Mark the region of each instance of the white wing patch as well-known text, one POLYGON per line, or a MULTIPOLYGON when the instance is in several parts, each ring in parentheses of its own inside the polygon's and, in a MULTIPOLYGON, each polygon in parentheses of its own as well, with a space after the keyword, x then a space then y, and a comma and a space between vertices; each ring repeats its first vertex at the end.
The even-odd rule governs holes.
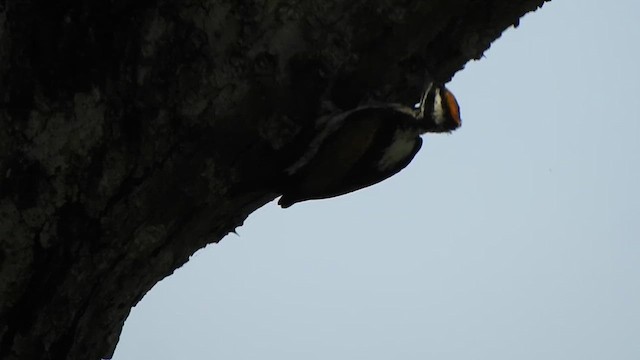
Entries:
POLYGON ((435 92, 433 111, 433 117, 436 124, 439 125, 443 124, 445 121, 445 113, 443 108, 442 99, 440 91, 440 89, 436 89, 435 92))
POLYGON ((393 141, 385 151, 384 155, 378 163, 378 170, 385 171, 393 167, 411 154, 415 145, 416 137, 416 132, 405 130, 397 130, 394 135, 393 141))

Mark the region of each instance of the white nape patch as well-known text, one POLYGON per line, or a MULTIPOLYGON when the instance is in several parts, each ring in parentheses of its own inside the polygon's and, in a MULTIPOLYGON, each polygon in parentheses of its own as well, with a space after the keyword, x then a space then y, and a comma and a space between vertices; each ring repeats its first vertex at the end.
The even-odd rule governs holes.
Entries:
POLYGON ((404 130, 397 130, 394 135, 392 142, 385 152, 378 164, 378 170, 385 171, 394 167, 399 162, 405 159, 409 155, 410 155, 415 145, 416 133, 412 131, 404 130))
POLYGON ((414 105, 414 109, 416 110, 415 115, 416 118, 420 119, 424 118, 425 107, 427 106, 427 100, 429 96, 431 90, 433 86, 433 82, 429 82, 424 91, 419 102, 418 103, 414 105))
POLYGON ((436 124, 440 125, 444 123, 445 121, 445 114, 444 109, 442 105, 442 98, 440 93, 440 89, 436 89, 435 92, 433 111, 433 117, 436 124))

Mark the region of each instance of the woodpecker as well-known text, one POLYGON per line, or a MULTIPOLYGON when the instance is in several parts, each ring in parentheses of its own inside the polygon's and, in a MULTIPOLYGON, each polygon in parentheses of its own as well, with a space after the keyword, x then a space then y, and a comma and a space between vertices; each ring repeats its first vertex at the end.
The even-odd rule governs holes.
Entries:
POLYGON ((315 134, 308 146, 299 158, 285 169, 281 191, 282 195, 278 203, 282 208, 286 208, 298 202, 314 199, 330 198, 352 192, 376 184, 399 172, 409 164, 423 144, 420 135, 427 133, 446 133, 456 130, 461 124, 459 106, 454 96, 445 86, 428 83, 419 104, 414 108, 398 104, 365 105, 334 116, 320 118, 316 123, 315 134))

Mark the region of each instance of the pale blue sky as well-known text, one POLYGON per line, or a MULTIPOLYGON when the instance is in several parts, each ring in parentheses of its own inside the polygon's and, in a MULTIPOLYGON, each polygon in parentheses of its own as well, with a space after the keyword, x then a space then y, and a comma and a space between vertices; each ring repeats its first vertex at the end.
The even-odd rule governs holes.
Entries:
POLYGON ((284 211, 272 203, 253 213, 238 233, 198 252, 191 261, 154 287, 133 310, 126 324, 113 360, 234 359, 304 359, 503 360, 640 359, 640 122, 638 111, 640 88, 640 5, 639 1, 554 0, 541 10, 525 17, 518 29, 509 29, 478 62, 468 64, 449 85, 461 105, 464 126, 453 135, 430 135, 418 156, 405 171, 379 185, 335 199, 302 203, 284 211))

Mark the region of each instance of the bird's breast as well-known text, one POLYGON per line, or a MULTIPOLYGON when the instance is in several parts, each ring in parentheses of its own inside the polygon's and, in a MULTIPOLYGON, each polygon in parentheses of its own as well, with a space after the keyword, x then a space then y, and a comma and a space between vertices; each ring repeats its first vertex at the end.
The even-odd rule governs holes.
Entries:
POLYGON ((389 144, 383 152, 377 166, 379 171, 385 171, 393 168, 412 154, 417 138, 418 137, 415 131, 404 129, 397 129, 395 132, 389 144))

